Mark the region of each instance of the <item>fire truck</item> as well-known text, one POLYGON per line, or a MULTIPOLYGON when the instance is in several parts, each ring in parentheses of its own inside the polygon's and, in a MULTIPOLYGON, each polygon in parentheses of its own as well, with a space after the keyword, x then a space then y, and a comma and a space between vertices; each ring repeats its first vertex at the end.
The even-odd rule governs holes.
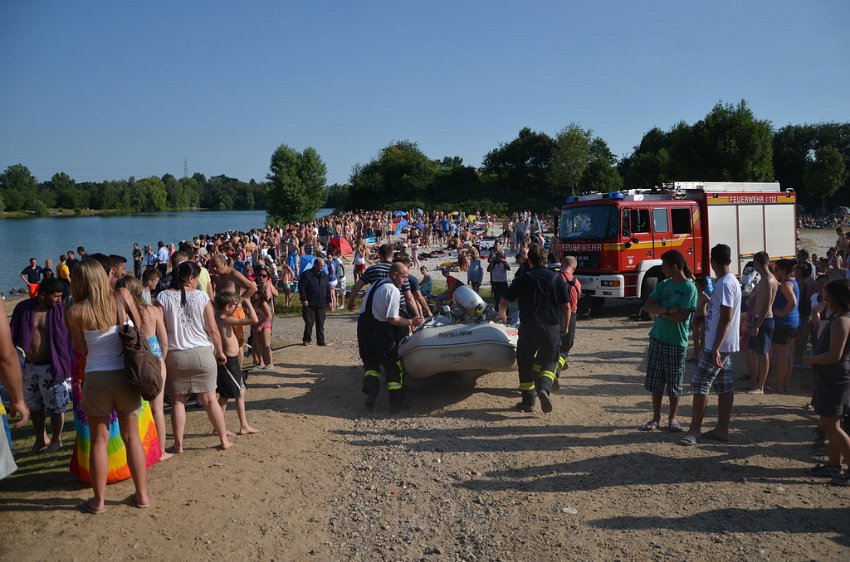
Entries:
POLYGON ((585 305, 600 307, 604 299, 637 297, 645 301, 664 276, 661 270, 661 256, 672 248, 682 253, 691 271, 698 276, 713 275, 710 266, 710 249, 721 242, 732 249, 731 272, 739 276, 756 251, 766 250, 772 259, 796 256, 796 193, 790 189, 783 190, 778 183, 674 182, 653 190, 632 190, 609 193, 596 193, 569 197, 561 211, 558 230, 559 256, 573 255, 578 261, 576 276, 581 281, 585 305))

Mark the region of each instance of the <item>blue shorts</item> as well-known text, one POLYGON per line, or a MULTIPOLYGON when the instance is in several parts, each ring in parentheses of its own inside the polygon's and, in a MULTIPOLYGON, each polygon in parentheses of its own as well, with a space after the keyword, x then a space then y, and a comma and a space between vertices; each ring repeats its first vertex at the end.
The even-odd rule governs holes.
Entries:
POLYGON ((692 378, 691 385, 692 394, 697 395, 708 395, 713 387, 718 394, 725 394, 734 392, 734 383, 732 371, 732 353, 720 353, 720 357, 722 368, 717 368, 712 361, 713 350, 705 350, 699 357, 697 369, 692 378))
POLYGON ((749 335, 747 348, 759 355, 769 355, 774 333, 774 318, 770 317, 765 319, 761 326, 757 335, 753 337, 752 333, 749 335))

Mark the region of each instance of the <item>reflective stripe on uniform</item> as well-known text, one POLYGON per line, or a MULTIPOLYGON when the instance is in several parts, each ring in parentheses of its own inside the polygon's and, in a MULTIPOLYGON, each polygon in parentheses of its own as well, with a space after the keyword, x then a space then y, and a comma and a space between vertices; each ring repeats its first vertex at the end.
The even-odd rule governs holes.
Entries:
POLYGON ((555 374, 553 372, 549 371, 543 371, 540 373, 540 377, 543 377, 548 378, 554 382, 555 378, 555 374))
POLYGON ((535 383, 532 381, 528 382, 521 382, 519 386, 519 390, 522 391, 530 391, 535 390, 535 383))
POLYGON ((366 370, 364 374, 365 377, 375 377, 379 379, 380 379, 380 375, 381 376, 379 372, 374 370, 366 370))
POLYGON ((562 356, 558 359, 559 365, 562 369, 566 364, 567 362, 567 358, 562 356))
POLYGON ((541 367, 541 365, 539 364, 533 364, 531 368, 532 372, 537 373, 540 371, 541 367))
POLYGON ((388 382, 387 384, 387 388, 389 391, 400 390, 402 389, 402 384, 399 382, 388 382))

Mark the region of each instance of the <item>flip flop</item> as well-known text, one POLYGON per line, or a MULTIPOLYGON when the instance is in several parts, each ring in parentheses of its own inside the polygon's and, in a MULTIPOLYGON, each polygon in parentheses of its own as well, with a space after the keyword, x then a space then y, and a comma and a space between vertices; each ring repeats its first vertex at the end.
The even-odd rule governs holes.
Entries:
POLYGON ((681 438, 678 442, 679 445, 686 446, 695 446, 698 444, 698 440, 696 436, 692 434, 687 434, 681 438))
POLYGON ((659 428, 659 422, 655 421, 650 421, 642 425, 637 428, 641 431, 651 431, 659 428))
POLYGON ((90 505, 89 500, 85 500, 81 502, 75 506, 81 511, 88 514, 95 515, 99 515, 103 514, 106 510, 96 510, 90 505))
POLYGON ((668 431, 672 433, 678 433, 683 431, 683 428, 680 422, 676 421, 672 422, 668 425, 668 431))
POLYGON ((150 506, 150 502, 146 504, 139 503, 134 493, 126 499, 127 503, 133 507, 140 509, 146 509, 150 506))
POLYGON ((706 440, 714 441, 719 442, 727 443, 731 440, 727 437, 722 437, 717 434, 712 430, 707 432, 703 433, 701 437, 706 440))

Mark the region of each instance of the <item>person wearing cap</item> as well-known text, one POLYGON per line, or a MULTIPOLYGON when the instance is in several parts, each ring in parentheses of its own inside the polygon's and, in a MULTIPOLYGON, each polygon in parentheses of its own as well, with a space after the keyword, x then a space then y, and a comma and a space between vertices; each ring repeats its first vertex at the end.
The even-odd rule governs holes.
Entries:
POLYGON ((544 413, 551 412, 553 408, 550 396, 555 379, 560 339, 569 323, 569 297, 567 285, 562 277, 546 267, 546 251, 543 246, 532 244, 528 250, 529 271, 525 274, 515 278, 500 301, 497 321, 507 321, 507 309, 510 302, 518 300, 520 317, 519 336, 516 349, 517 363, 522 401, 514 407, 523 412, 534 412, 538 396, 544 413), (539 372, 535 371, 534 365, 539 365, 539 372))

